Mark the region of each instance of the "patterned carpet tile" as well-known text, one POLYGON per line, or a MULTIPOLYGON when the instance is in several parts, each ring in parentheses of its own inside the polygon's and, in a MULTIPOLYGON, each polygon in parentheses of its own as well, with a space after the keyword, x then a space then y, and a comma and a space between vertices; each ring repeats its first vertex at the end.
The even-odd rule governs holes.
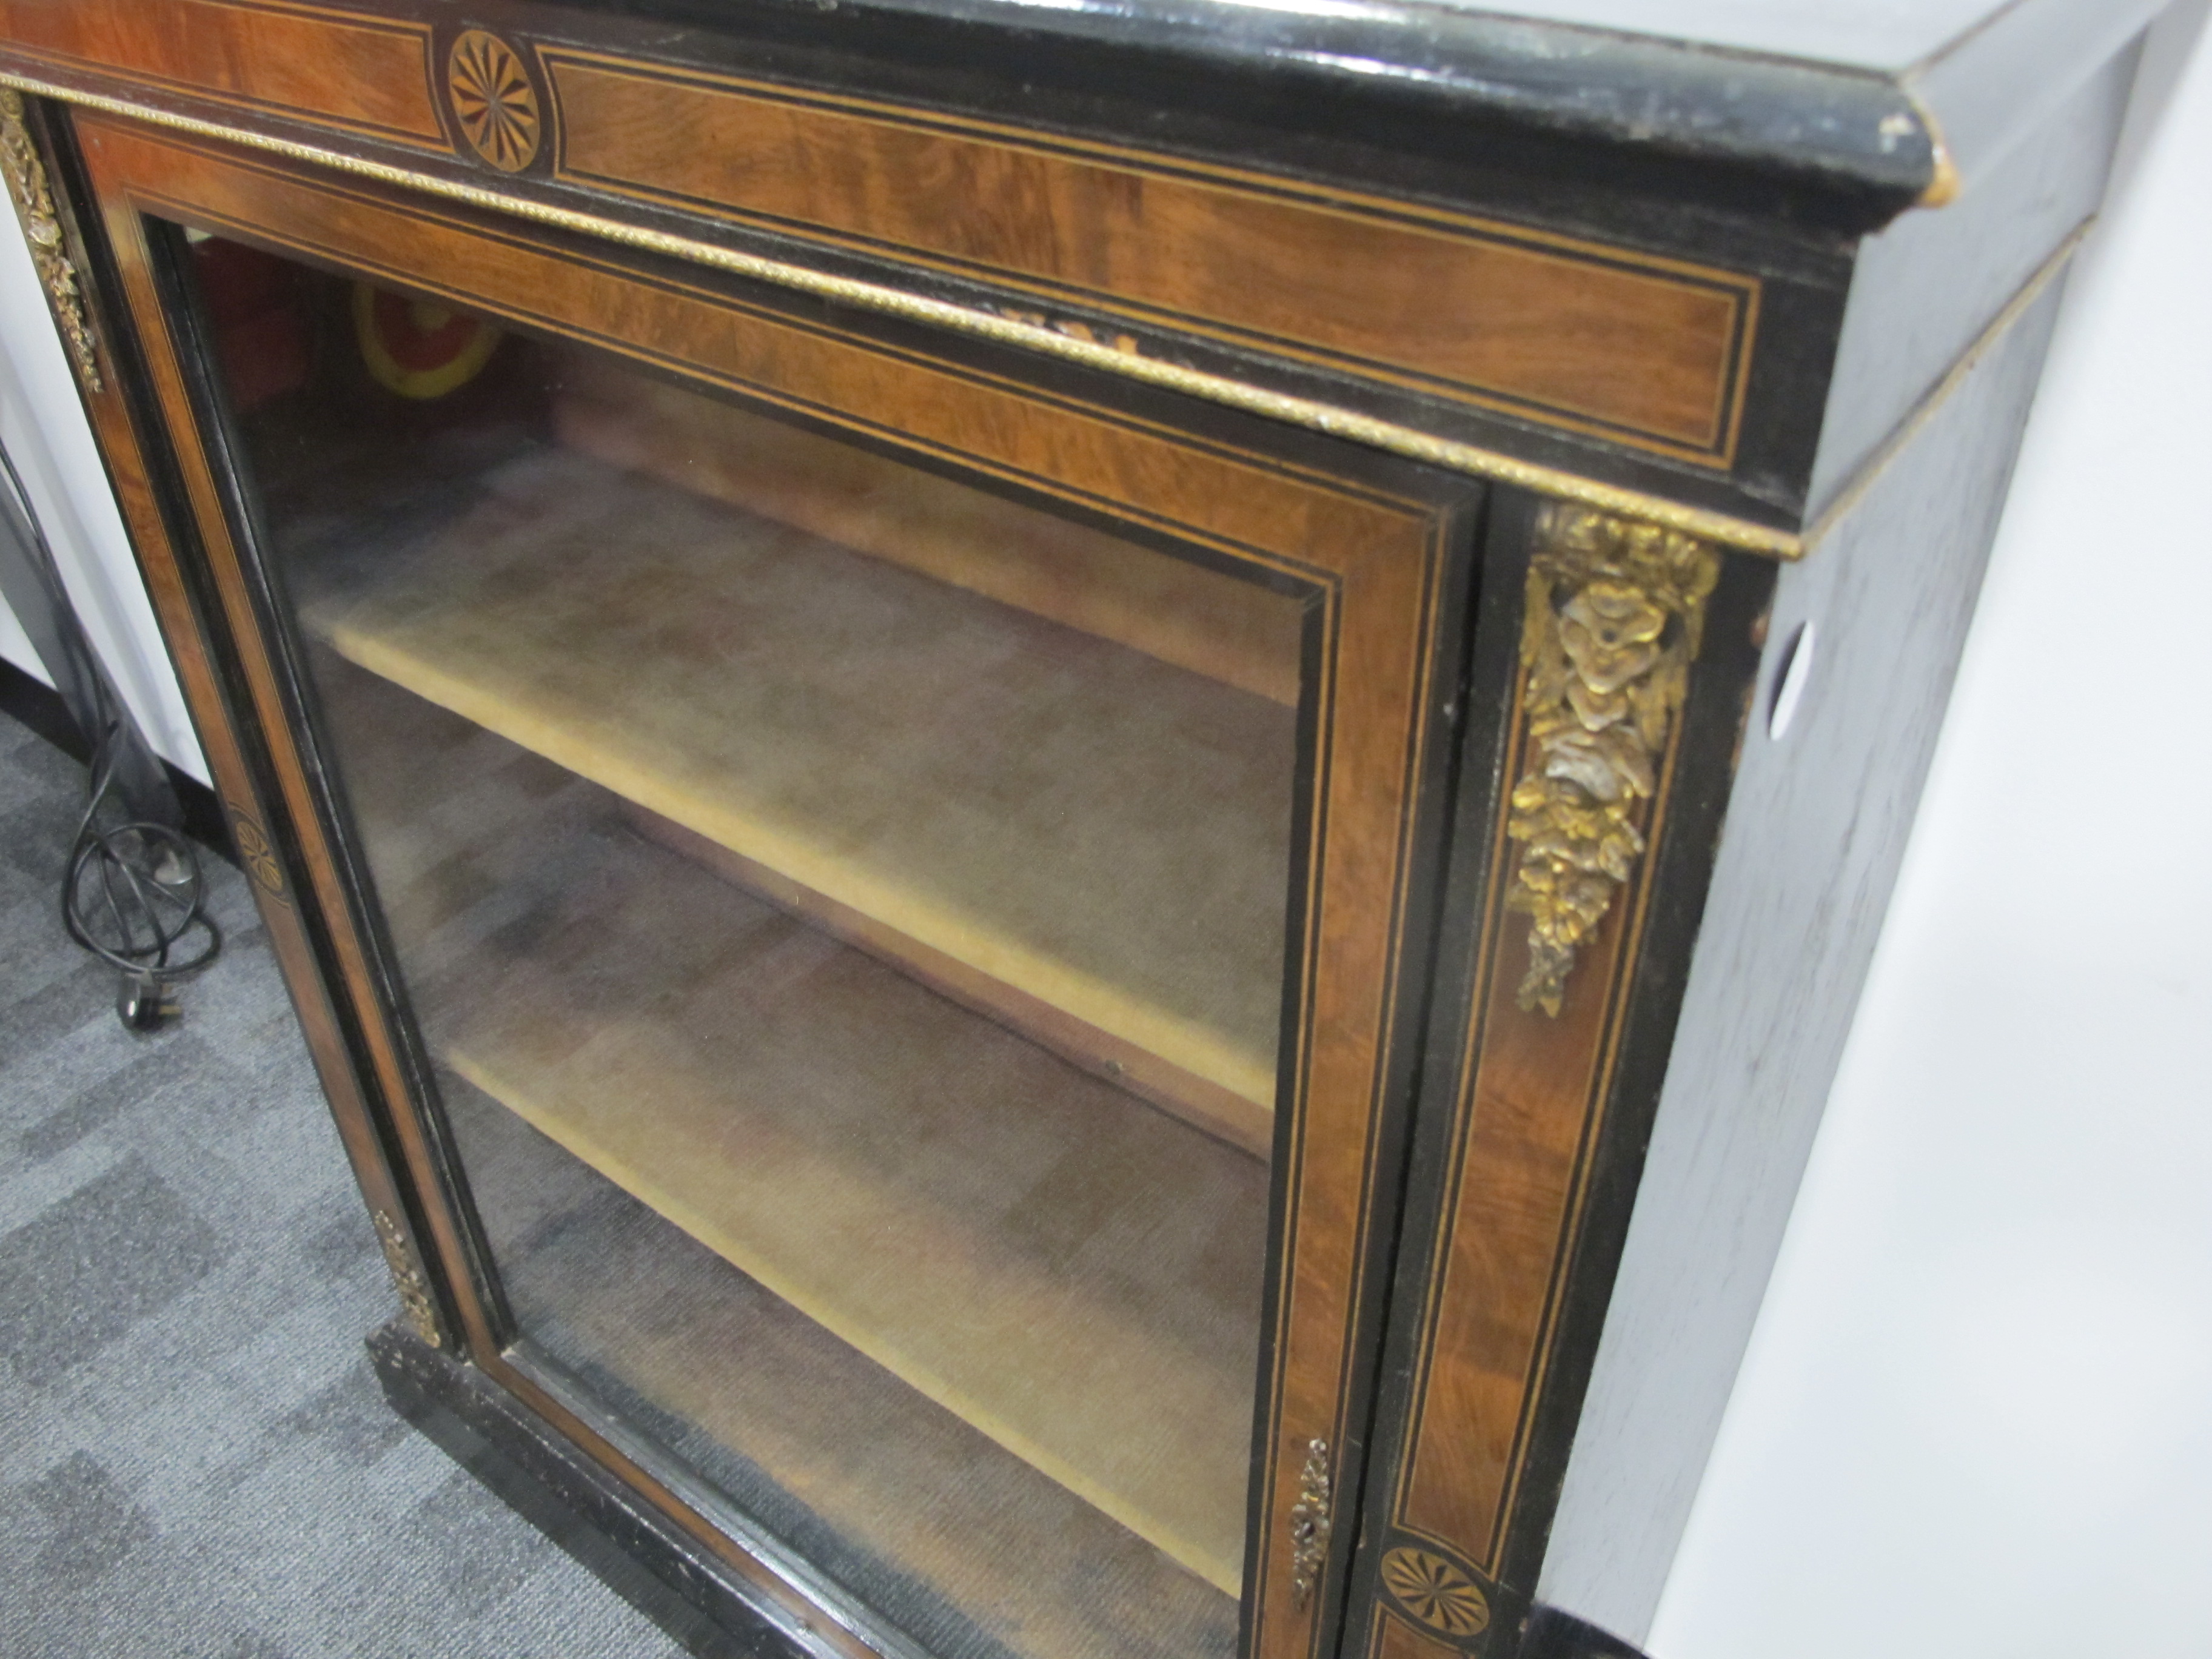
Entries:
POLYGON ((241 878, 214 864, 211 903, 229 939, 218 965, 185 989, 183 1024, 157 1036, 133 1037, 112 1017, 113 977, 70 945, 58 926, 55 889, 84 785, 83 769, 0 716, 0 1654, 132 1659, 657 1659, 679 1652, 666 1637, 392 1414, 379 1392, 360 1340, 393 1313, 391 1287, 241 878))

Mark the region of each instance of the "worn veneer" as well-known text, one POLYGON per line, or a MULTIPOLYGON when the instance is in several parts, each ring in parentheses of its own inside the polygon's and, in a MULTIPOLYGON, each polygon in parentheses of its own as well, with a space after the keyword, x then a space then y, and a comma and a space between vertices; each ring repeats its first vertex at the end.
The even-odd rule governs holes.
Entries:
POLYGON ((1018 284, 1043 297, 1086 301, 1144 323, 1163 323, 1725 466, 1732 458, 1760 286, 1756 277, 1455 215, 1105 145, 1078 144, 909 110, 550 47, 540 54, 564 131, 554 173, 602 190, 823 237, 1018 284), (970 210, 945 212, 948 196, 970 210))

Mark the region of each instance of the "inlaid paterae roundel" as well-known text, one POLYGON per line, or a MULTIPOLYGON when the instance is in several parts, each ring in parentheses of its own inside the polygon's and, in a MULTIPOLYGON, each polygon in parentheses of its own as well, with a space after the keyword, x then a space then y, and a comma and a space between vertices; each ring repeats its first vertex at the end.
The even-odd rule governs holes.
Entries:
POLYGON ((501 38, 482 30, 468 30, 456 38, 448 57, 448 92, 454 113, 467 143, 487 161, 503 171, 516 172, 528 166, 538 152, 542 124, 538 96, 519 54, 501 38))
POLYGON ((1490 1623, 1490 1607, 1482 1590, 1467 1572, 1442 1556, 1423 1550, 1401 1546, 1387 1552, 1381 1565, 1381 1577, 1392 1596, 1418 1620, 1451 1637, 1468 1638, 1480 1632, 1490 1623))

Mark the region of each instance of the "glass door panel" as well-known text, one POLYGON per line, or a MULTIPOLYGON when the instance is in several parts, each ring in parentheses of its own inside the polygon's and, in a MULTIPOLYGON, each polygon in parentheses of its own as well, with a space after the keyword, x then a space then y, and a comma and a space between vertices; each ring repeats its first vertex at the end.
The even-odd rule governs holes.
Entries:
POLYGON ((289 603, 326 745, 520 1340, 789 1547, 936 1652, 967 1655, 1192 1655, 1233 1649, 1244 1550, 1289 927, 1310 601, 1292 583, 1058 513, 568 344, 195 232, 188 257, 270 565, 289 603))

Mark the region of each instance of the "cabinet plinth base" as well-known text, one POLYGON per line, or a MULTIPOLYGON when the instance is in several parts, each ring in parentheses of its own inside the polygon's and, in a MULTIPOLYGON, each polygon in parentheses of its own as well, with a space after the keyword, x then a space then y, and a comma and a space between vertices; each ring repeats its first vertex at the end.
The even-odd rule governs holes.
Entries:
POLYGON ((754 1609, 737 1588, 726 1565, 649 1506, 568 1438, 477 1369, 433 1350, 397 1320, 373 1333, 366 1343, 384 1392, 394 1409, 501 1498, 700 1659, 802 1659, 804 1651, 754 1609))

